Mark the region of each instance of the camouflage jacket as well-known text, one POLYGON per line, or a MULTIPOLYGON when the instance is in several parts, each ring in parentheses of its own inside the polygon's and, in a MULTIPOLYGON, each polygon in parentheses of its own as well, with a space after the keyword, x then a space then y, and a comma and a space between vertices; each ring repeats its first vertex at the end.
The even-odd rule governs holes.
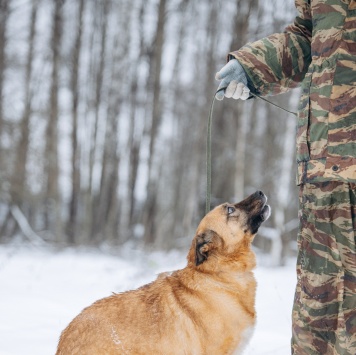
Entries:
POLYGON ((284 32, 275 34, 258 41, 246 45, 239 50, 229 54, 239 60, 257 92, 263 95, 275 95, 297 86, 302 82, 302 94, 298 110, 297 139, 298 183, 337 180, 348 182, 356 182, 356 0, 295 0, 298 15, 292 25, 288 26, 284 32))

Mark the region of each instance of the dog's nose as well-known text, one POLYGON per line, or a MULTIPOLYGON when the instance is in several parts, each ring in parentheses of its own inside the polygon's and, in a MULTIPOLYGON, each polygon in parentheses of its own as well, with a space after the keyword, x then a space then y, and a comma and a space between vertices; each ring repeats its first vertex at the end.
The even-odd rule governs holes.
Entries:
POLYGON ((265 194, 261 191, 258 191, 255 193, 261 197, 265 196, 263 195, 265 194))

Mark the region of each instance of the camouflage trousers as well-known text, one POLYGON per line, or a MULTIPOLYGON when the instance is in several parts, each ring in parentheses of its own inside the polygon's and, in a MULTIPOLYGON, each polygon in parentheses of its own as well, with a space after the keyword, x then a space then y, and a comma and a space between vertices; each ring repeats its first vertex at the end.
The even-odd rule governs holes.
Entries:
POLYGON ((356 235, 356 184, 351 184, 335 181, 322 183, 306 184, 300 186, 300 207, 299 211, 300 225, 298 237, 297 284, 293 308, 292 351, 293 355, 310 355, 333 354, 356 355, 356 253, 355 249, 356 235))

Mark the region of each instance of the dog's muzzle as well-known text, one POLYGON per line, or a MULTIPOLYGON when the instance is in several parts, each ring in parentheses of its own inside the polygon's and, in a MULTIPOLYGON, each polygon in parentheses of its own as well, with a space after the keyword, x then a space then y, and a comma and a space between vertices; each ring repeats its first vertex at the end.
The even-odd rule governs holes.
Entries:
POLYGON ((237 205, 237 207, 243 209, 247 213, 248 217, 247 224, 250 229, 251 233, 253 234, 257 233, 258 229, 263 222, 267 220, 270 216, 271 210, 270 206, 266 204, 267 200, 267 196, 261 191, 257 191, 248 197, 237 205))

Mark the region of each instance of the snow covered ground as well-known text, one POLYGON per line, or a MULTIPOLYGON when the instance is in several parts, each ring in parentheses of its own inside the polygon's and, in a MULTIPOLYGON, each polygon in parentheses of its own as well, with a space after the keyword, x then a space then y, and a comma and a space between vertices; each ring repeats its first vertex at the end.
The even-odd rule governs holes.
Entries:
MULTIPOLYGON (((167 253, 157 252, 146 254, 127 247, 115 255, 107 251, 79 250, 68 249, 56 252, 40 248, 25 248, 13 245, 0 247, 0 355, 43 355, 54 354, 60 332, 81 309, 98 299, 109 295, 113 292, 118 292, 134 288, 155 279, 157 273, 182 268, 185 264, 185 255, 176 251, 167 253)), ((255 274, 258 282, 257 300, 256 304, 258 319, 254 335, 244 355, 286 355, 290 353, 291 321, 290 317, 295 284, 294 260, 290 260, 288 266, 280 268, 257 267, 255 274)))

